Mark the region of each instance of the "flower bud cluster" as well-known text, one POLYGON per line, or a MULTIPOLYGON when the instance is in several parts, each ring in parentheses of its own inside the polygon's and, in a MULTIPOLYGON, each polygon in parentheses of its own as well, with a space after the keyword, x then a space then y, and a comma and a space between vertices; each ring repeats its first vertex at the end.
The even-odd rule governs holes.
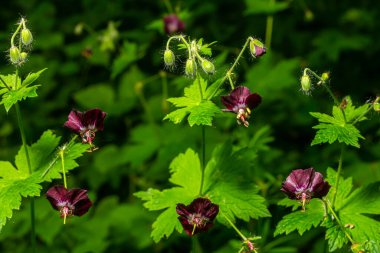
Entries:
POLYGON ((320 76, 318 75, 310 69, 306 68, 305 70, 304 68, 303 74, 300 79, 301 89, 306 95, 309 95, 313 89, 313 84, 312 80, 310 76, 311 75, 315 77, 319 80, 317 83, 318 87, 320 85, 324 85, 328 82, 330 78, 330 74, 329 72, 325 72, 320 76))
POLYGON ((166 49, 164 52, 164 62, 166 67, 170 68, 174 68, 176 59, 175 53, 171 50, 169 46, 172 39, 177 39, 183 42, 180 47, 182 49, 186 49, 188 54, 185 64, 184 69, 185 75, 192 78, 196 76, 199 67, 207 74, 215 74, 215 67, 211 60, 207 59, 204 55, 205 53, 201 50, 209 45, 203 45, 202 47, 202 42, 194 40, 190 41, 185 40, 184 36, 180 35, 176 35, 169 38, 166 49))
POLYGON ((21 19, 16 30, 12 36, 11 41, 11 46, 9 50, 9 54, 8 56, 11 63, 18 66, 26 62, 28 56, 28 52, 26 51, 30 50, 31 45, 33 41, 33 36, 31 32, 26 26, 26 21, 23 17, 21 19), (18 40, 18 44, 17 41, 15 44, 15 39, 18 40))

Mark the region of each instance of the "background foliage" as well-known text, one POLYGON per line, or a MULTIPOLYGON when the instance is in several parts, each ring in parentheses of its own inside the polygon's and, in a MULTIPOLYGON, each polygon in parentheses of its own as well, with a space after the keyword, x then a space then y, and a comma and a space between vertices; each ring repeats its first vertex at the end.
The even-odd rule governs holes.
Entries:
MULTIPOLYGON (((65 227, 43 196, 36 201, 37 217, 38 252, 189 252, 192 244, 187 237, 176 232, 168 239, 155 244, 150 236, 152 224, 158 214, 147 211, 133 193, 146 190, 151 187, 163 190, 171 187, 169 166, 174 157, 188 149, 199 150, 200 142, 199 128, 162 120, 166 114, 174 109, 165 98, 183 96, 183 87, 190 83, 189 79, 182 77, 183 69, 177 68, 174 75, 163 70, 162 55, 167 36, 163 32, 162 17, 169 12, 162 1, 89 1, 24 1, 18 0, 5 2, 0 10, 0 52, 8 51, 10 35, 20 14, 26 16, 35 39, 30 61, 22 70, 24 74, 48 67, 40 78, 39 97, 22 104, 28 140, 35 143, 47 128, 69 140, 71 133, 62 127, 71 108, 85 110, 97 106, 108 113, 105 131, 98 134, 96 142, 100 149, 78 159, 80 167, 69 174, 69 186, 86 186, 95 205, 82 219, 71 219, 65 227)), ((248 35, 265 39, 267 15, 274 14, 272 44, 266 56, 255 62, 246 54, 237 71, 238 83, 245 84, 263 97, 263 104, 255 111, 249 128, 237 127, 233 115, 223 115, 214 122, 215 128, 207 129, 206 157, 211 158, 213 149, 222 142, 232 141, 235 149, 247 147, 257 155, 245 173, 259 188, 260 194, 266 198, 272 217, 238 224, 253 235, 260 235, 264 238, 259 242, 260 252, 320 252, 328 246, 322 230, 305 231, 302 238, 296 233, 274 236, 275 226, 289 210, 276 205, 284 196, 279 190, 282 181, 292 169, 311 166, 324 173, 328 167, 336 167, 340 145, 310 145, 316 130, 311 128, 318 123, 308 112, 331 112, 332 102, 324 90, 317 90, 310 96, 304 96, 299 90, 299 78, 302 68, 310 67, 319 72, 332 71, 331 86, 339 97, 350 95, 354 105, 358 106, 380 93, 380 87, 377 75, 379 63, 379 4, 373 1, 340 2, 322 1, 284 1, 272 4, 265 0, 226 1, 209 1, 190 0, 171 2, 185 22, 187 35, 203 39, 207 42, 218 41, 213 50, 217 73, 207 81, 213 82, 231 64, 248 35)), ((354 187, 380 180, 380 131, 375 120, 358 123, 365 141, 359 140, 361 150, 353 147, 347 149, 344 164, 345 177, 351 176, 354 187)), ((30 227, 28 201, 24 201, 21 209, 0 233, 0 252, 27 252, 30 227)), ((13 160, 20 147, 20 143, 14 111, 0 110, 0 160, 13 160)), ((198 237, 204 252, 230 252, 239 247, 239 241, 234 232, 216 224, 212 232, 198 237)), ((11 69, 4 52, 0 73, 10 73, 11 69)), ((361 208, 357 207, 358 218, 363 219, 361 208)), ((370 113, 368 119, 379 118, 378 114, 370 113)), ((359 191, 349 196, 361 196, 359 191)), ((214 101, 219 107, 221 101, 214 101)), ((46 183, 44 191, 50 186, 46 183)))

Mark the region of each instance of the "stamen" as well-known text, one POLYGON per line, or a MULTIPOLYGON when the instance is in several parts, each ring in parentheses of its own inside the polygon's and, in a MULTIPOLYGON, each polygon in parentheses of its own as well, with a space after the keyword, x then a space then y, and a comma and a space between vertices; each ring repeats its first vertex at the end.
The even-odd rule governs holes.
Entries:
POLYGON ((193 225, 192 235, 194 235, 196 228, 196 227, 197 226, 195 222, 193 225))

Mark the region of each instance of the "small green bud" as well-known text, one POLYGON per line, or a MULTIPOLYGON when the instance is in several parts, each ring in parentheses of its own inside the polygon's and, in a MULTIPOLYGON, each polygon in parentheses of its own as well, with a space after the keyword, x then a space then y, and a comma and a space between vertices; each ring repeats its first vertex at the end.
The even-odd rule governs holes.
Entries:
POLYGON ((23 30, 22 28, 21 35, 21 39, 23 44, 26 45, 26 46, 31 44, 33 40, 33 38, 32 34, 29 29, 25 28, 23 30))
POLYGON ((28 53, 24 52, 21 52, 20 57, 20 59, 22 62, 26 60, 28 56, 28 53))
POLYGON ((195 75, 196 71, 194 64, 194 61, 190 58, 188 59, 187 59, 185 67, 185 74, 190 77, 193 77, 195 75))
POLYGON ((12 46, 9 51, 9 55, 11 63, 14 64, 18 64, 20 61, 21 57, 20 52, 18 48, 14 46, 12 46))
POLYGON ((380 97, 378 96, 373 103, 373 108, 376 112, 380 112, 380 97))
POLYGON ((324 72, 321 77, 321 79, 324 81, 322 82, 326 82, 330 77, 330 74, 328 72, 324 72))
POLYGON ((301 87, 302 91, 306 92, 304 93, 309 93, 309 92, 311 89, 311 82, 310 78, 307 74, 303 74, 305 75, 302 75, 301 80, 301 87))
POLYGON ((175 61, 175 56, 173 52, 169 49, 166 49, 164 53, 164 61, 165 65, 169 67, 174 65, 175 61))
POLYGON ((201 62, 201 66, 205 73, 209 74, 213 74, 215 72, 215 68, 213 63, 211 61, 204 59, 201 62))

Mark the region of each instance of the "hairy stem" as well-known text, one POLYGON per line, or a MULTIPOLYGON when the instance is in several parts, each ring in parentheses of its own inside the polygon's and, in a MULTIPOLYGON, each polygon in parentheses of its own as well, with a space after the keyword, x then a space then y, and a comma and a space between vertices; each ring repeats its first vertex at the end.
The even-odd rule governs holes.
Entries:
MULTIPOLYGON (((250 36, 246 41, 237 57, 231 67, 227 71, 221 82, 220 82, 218 86, 214 91, 208 98, 209 99, 213 98, 217 92, 224 83, 227 78, 231 78, 230 77, 232 74, 234 69, 242 56, 248 45, 251 40, 253 40, 252 36, 251 38, 250 36)), ((234 85, 230 86, 233 87, 233 86, 234 85)))
MULTIPOLYGON (((27 161, 28 171, 30 175, 33 173, 32 169, 29 155, 29 151, 27 145, 25 134, 25 131, 22 119, 20 108, 18 103, 16 103, 15 106, 19 129, 26 158, 27 161)), ((31 243, 32 253, 36 252, 36 243, 35 222, 35 207, 34 198, 31 198, 31 208, 30 212, 31 224, 31 243)), ((17 73, 16 75, 16 84, 17 82, 17 73)))
POLYGON ((223 216, 228 222, 231 226, 243 240, 243 241, 247 241, 247 239, 244 235, 234 224, 223 212, 220 212, 223 216))
POLYGON ((342 164, 343 160, 344 152, 345 145, 343 144, 342 143, 340 154, 338 165, 338 169, 337 170, 335 186, 334 185, 335 191, 333 197, 332 204, 333 208, 335 206, 335 202, 338 189, 340 176, 342 168, 342 164))
POLYGON ((354 242, 351 236, 349 235, 344 227, 344 226, 335 212, 333 208, 328 200, 323 201, 325 202, 328 208, 335 219, 339 226, 351 243, 352 244, 354 244, 354 242))

